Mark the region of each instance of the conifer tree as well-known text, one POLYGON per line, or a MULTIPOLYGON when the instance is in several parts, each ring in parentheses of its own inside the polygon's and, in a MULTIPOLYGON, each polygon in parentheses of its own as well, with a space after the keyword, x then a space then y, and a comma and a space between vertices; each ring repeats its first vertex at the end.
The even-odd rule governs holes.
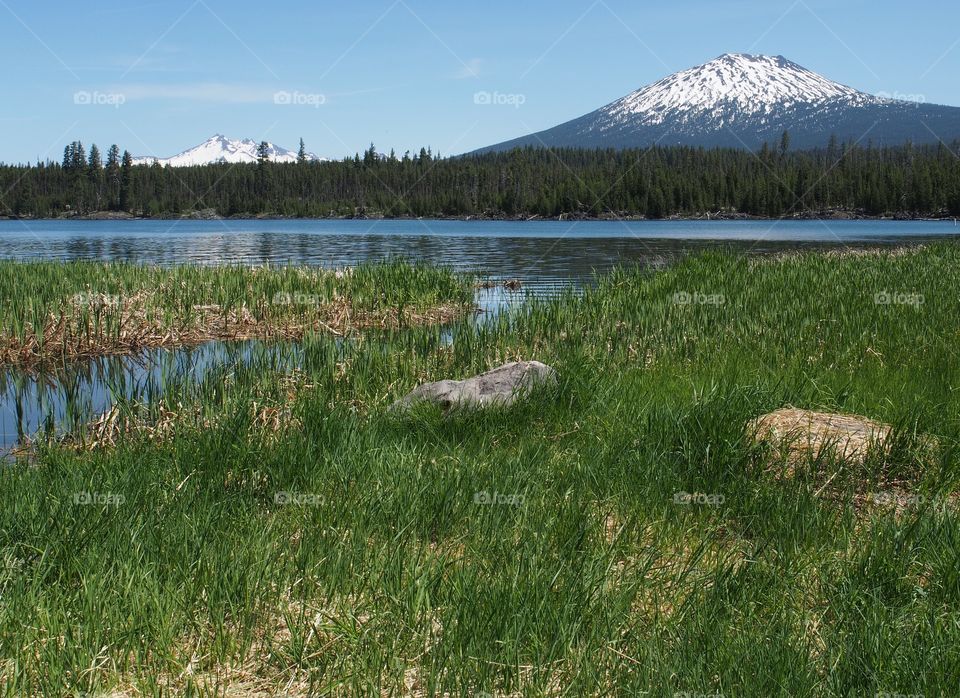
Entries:
POLYGON ((119 167, 119 161, 120 157, 119 148, 116 144, 112 144, 108 150, 106 163, 108 170, 112 167, 119 167))
POLYGON ((789 132, 785 130, 781 136, 780 145, 780 153, 782 157, 789 151, 790 145, 790 136, 789 132))
POLYGON ((87 165, 87 160, 84 147, 80 141, 75 141, 73 144, 71 162, 70 166, 73 171, 81 171, 85 169, 87 165))
POLYGON ((132 190, 133 162, 131 154, 126 150, 123 151, 120 179, 119 204, 120 209, 124 211, 130 211, 132 204, 132 190))
POLYGON ((93 194, 93 204, 94 210, 101 210, 103 199, 103 167, 100 152, 96 144, 92 144, 91 147, 87 172, 88 178, 93 194))
POLYGON ((121 180, 119 147, 115 144, 109 147, 107 154, 106 169, 106 181, 108 189, 109 206, 111 210, 115 210, 119 208, 120 186, 121 180))
POLYGON ((90 170, 98 173, 103 168, 100 152, 96 144, 92 144, 90 152, 88 165, 90 170))
POLYGON ((266 141, 262 141, 257 148, 257 169, 256 173, 257 191, 260 200, 255 208, 259 211, 263 211, 265 206, 265 200, 269 194, 269 187, 268 169, 270 165, 269 150, 270 146, 266 141))

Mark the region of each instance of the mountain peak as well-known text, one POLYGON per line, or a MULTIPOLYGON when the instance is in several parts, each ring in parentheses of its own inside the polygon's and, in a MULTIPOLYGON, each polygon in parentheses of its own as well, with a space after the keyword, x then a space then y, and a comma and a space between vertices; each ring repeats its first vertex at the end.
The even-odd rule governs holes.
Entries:
POLYGON ((781 55, 772 56, 763 54, 755 54, 739 52, 732 52, 723 54, 699 67, 706 67, 715 64, 727 65, 736 68, 749 69, 765 65, 780 68, 806 69, 781 55))
POLYGON ((685 121, 709 113, 728 112, 729 118, 770 112, 775 109, 800 103, 814 104, 840 98, 872 99, 867 95, 815 73, 781 56, 756 55, 743 53, 727 53, 701 65, 676 73, 626 96, 604 108, 612 122, 639 115, 648 123, 663 123, 669 120, 685 121))
POLYGON ((960 136, 960 108, 909 103, 876 97, 827 78, 784 57, 733 52, 723 54, 703 64, 674 73, 583 116, 554 127, 480 150, 502 150, 525 145, 556 147, 640 147, 681 144, 710 147, 757 148, 789 131, 795 148, 825 146, 831 136, 854 141, 869 138, 876 143, 929 142, 936 139, 926 121, 937 122, 936 133, 947 140, 960 136))
POLYGON ((754 54, 743 52, 729 52, 720 55, 715 60, 721 60, 736 61, 741 60, 745 61, 760 62, 776 61, 789 62, 785 57, 781 55, 771 56, 763 54, 754 54))
MULTIPOLYGON (((190 166, 217 163, 257 163, 259 142, 249 138, 239 140, 231 139, 218 132, 202 143, 169 158, 160 158, 152 156, 140 156, 134 158, 134 164, 152 164, 155 162, 172 167, 190 166)), ((267 142, 267 155, 272 162, 288 163, 297 161, 297 153, 267 142)), ((307 160, 323 160, 312 153, 307 153, 307 160)))

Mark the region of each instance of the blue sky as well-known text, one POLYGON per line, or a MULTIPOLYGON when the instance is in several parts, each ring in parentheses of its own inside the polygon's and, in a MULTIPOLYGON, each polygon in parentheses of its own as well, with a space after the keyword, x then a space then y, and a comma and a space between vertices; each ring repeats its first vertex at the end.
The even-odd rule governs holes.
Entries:
POLYGON ((960 106, 960 3, 944 1, 808 0, 638 2, 620 0, 443 2, 436 0, 389 0, 354 2, 255 2, 248 0, 108 0, 81 4, 72 0, 0 0, 0 48, 6 97, 0 104, 0 161, 21 162, 60 157, 65 143, 75 139, 105 147, 114 142, 136 154, 170 156, 217 133, 271 141, 293 149, 302 136, 311 152, 340 158, 375 142, 379 150, 403 152, 428 145, 446 155, 461 152, 545 128, 587 112, 670 73, 734 51, 783 55, 830 78, 867 91, 960 106))

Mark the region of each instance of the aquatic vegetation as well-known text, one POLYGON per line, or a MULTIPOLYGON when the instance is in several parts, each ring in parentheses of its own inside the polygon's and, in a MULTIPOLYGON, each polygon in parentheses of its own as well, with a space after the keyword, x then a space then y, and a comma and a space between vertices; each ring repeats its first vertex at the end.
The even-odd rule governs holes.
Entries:
MULTIPOLYGON (((954 694, 960 675, 960 541, 955 494, 958 490, 960 285, 960 245, 946 243, 905 252, 831 256, 810 253, 753 261, 727 254, 698 255, 661 272, 620 269, 581 293, 539 300, 479 323, 393 327, 346 342, 325 330, 305 333, 299 344, 223 365, 199 382, 170 386, 161 403, 119 403, 115 424, 108 442, 80 450, 67 441, 38 443, 34 458, 0 470, 0 683, 8 695, 114 694, 461 695, 795 695, 954 694), (784 407, 857 415, 890 427, 885 447, 851 463, 829 449, 793 459, 793 478, 771 472, 769 451, 752 439, 750 421, 784 407), (556 367, 559 383, 505 408, 395 415, 388 406, 421 382, 466 377, 519 358, 556 367), (935 455, 917 460, 919 444, 937 442, 935 455)), ((444 302, 456 293, 429 293, 429 271, 409 295, 444 302)))
POLYGON ((301 338, 306 332, 325 331, 340 337, 364 329, 381 329, 450 322, 470 311, 470 282, 450 272, 397 261, 342 271, 286 267, 210 267, 188 266, 164 268, 117 263, 72 262, 65 264, 49 262, 18 263, 0 261, 0 363, 26 365, 40 361, 134 352, 149 347, 179 347, 214 340, 270 339, 289 340, 301 338))

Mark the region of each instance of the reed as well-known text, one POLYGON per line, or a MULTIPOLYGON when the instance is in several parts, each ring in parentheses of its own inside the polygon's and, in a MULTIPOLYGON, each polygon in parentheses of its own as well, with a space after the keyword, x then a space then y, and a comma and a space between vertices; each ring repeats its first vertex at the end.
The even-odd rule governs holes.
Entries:
POLYGON ((0 364, 29 365, 47 361, 136 352, 146 348, 189 346, 212 340, 289 340, 301 338, 306 332, 324 331, 340 337, 364 329, 448 322, 470 311, 470 282, 447 271, 395 260, 342 271, 281 267, 151 267, 122 263, 72 262, 66 264, 47 262, 0 262, 0 296, 6 300, 0 308, 0 364))

